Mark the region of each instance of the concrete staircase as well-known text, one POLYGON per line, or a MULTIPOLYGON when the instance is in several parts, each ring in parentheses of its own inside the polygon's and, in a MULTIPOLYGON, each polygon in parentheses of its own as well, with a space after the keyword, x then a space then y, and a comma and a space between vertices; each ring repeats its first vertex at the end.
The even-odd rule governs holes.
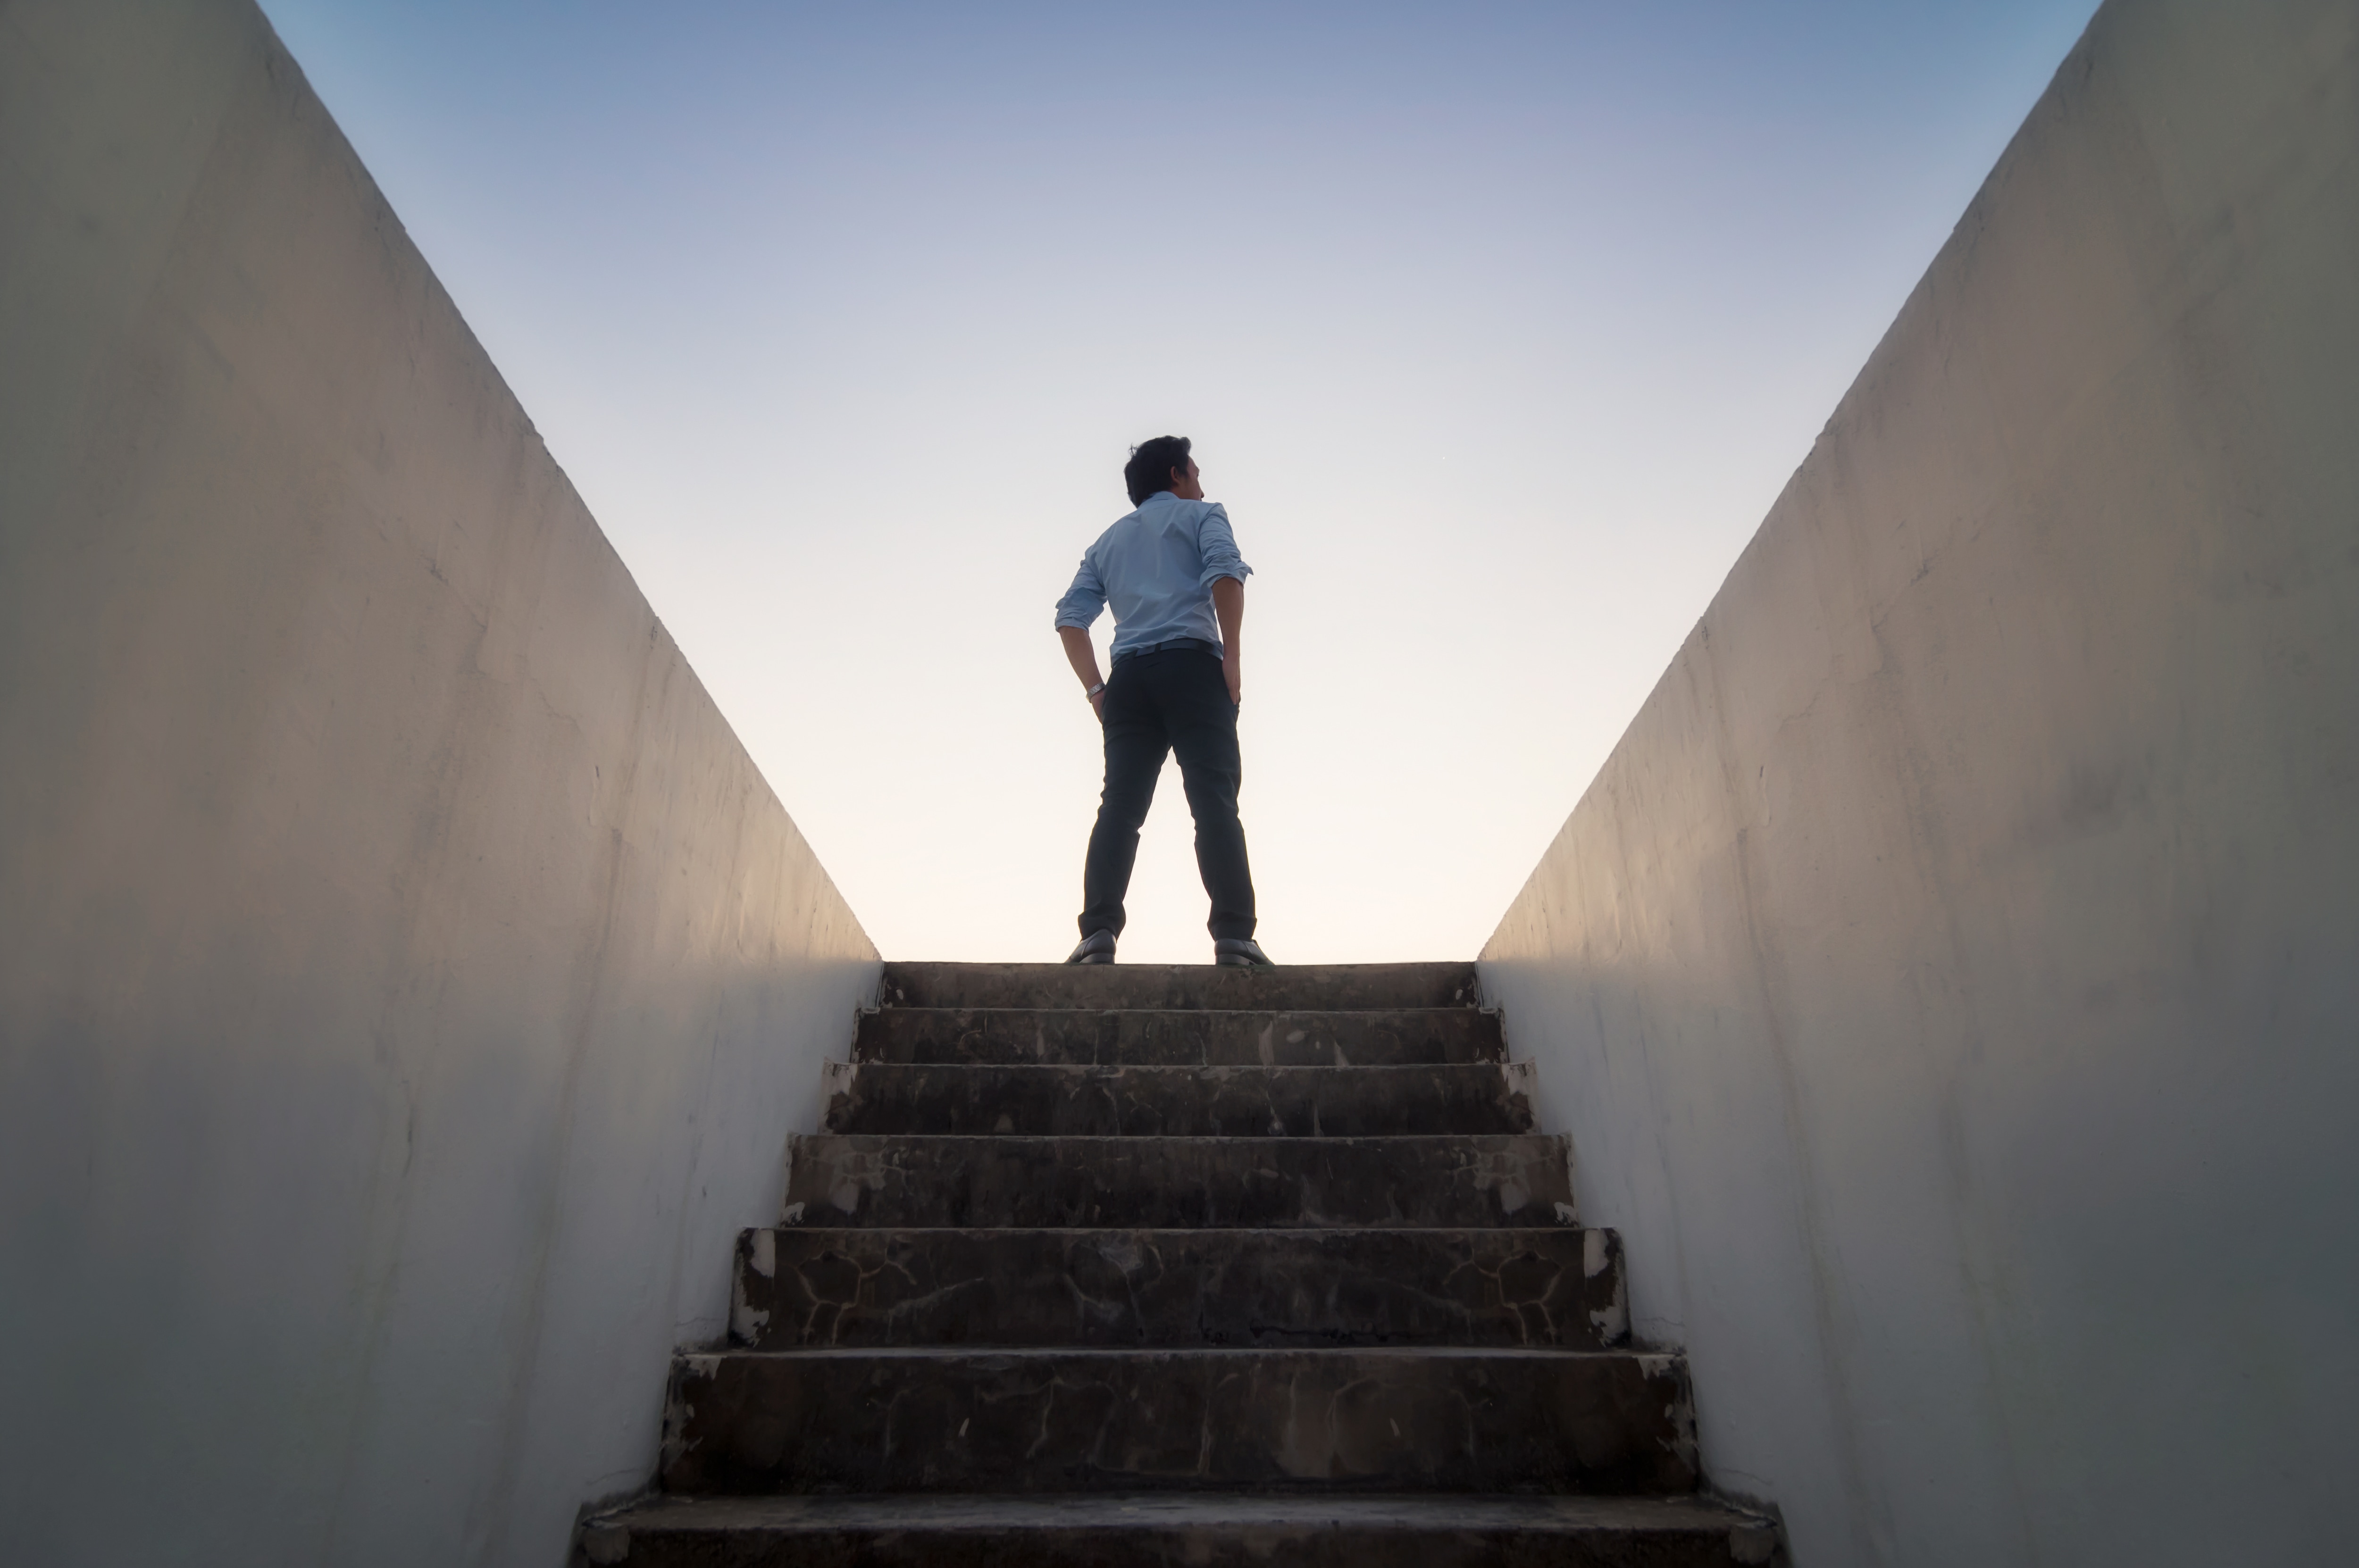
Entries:
POLYGON ((1212 1563, 1754 1566, 1783 1560, 1768 1522, 1700 1496, 1683 1359, 1629 1348, 1617 1238, 1577 1224, 1564 1141, 1531 1130, 1527 1067, 1506 1062, 1497 1018, 1476 1008, 1471 965, 1235 968, 910 964, 886 968, 880 1010, 861 1018, 852 1062, 832 1067, 825 1132, 793 1141, 783 1225, 740 1238, 731 1348, 680 1356, 672 1380, 658 1497, 587 1525, 582 1552, 602 1566, 1212 1563))

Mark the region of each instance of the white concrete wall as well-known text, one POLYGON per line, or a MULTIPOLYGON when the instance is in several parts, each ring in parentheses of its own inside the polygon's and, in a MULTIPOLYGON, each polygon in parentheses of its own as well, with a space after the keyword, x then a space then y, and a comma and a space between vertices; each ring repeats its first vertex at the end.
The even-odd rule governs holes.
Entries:
POLYGON ((1721 1484, 1781 1503, 1801 1565, 2314 1564, 2354 1558, 2345 1491, 2359 1465, 2359 6, 2351 0, 2109 0, 2014 143, 1484 950, 1482 970, 1517 1055, 1537 1059, 1548 1123, 1574 1133, 1584 1217, 1625 1228, 1639 1331, 1691 1352, 1706 1461, 1721 1484))
POLYGON ((637 1485, 651 1472, 669 1352, 723 1332, 733 1233, 776 1214, 787 1133, 816 1124, 821 1059, 844 1048, 875 952, 344 142, 248 0, 9 0, 0 6, 0 1560, 14 1564, 559 1564, 582 1501, 637 1485))

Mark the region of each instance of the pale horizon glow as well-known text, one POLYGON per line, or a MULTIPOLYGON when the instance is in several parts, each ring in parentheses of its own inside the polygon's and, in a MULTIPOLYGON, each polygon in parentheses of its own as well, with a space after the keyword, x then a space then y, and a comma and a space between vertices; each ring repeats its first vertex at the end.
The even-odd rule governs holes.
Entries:
MULTIPOLYGON (((1472 957, 1631 719, 2093 9, 2093 0, 2002 0, 1969 6, 1543 5, 858 7, 265 0, 266 10, 797 824, 887 958, 1059 959, 1073 945, 1082 851, 1100 783, 1095 730, 1050 624, 1081 549, 1126 508, 1118 471, 1129 444, 1165 432, 1192 437, 1209 497, 1227 503, 1247 561, 1244 804, 1266 946, 1281 963, 1472 957)), ((1142 843, 1123 958, 1201 963, 1210 952, 1185 802, 1169 769, 1142 843)))

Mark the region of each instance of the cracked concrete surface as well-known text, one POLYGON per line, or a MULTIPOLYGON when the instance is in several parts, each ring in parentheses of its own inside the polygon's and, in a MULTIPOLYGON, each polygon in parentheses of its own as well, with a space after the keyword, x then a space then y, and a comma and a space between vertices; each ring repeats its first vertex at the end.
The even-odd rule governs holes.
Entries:
POLYGON ((824 1128, 836 1133, 973 1133, 1087 1136, 1340 1137, 1451 1132, 1520 1133, 1531 1130, 1527 1064, 1372 1066, 1110 1066, 1061 1065, 958 1066, 858 1062, 829 1065, 824 1128))
POLYGON ((755 1348, 982 1344, 1181 1346, 1447 1343, 1467 1346, 1600 1348, 1622 1344, 1627 1330, 1617 1239, 1605 1231, 1517 1229, 1329 1230, 1068 1229, 756 1229, 742 1238, 736 1283, 738 1342, 755 1348))
POLYGON ((886 966, 884 993, 939 1005, 889 1007, 864 1019, 855 1060, 827 1068, 829 1132, 791 1140, 784 1220, 740 1237, 729 1349, 679 1357, 671 1384, 662 1486, 712 1507, 636 1509, 584 1533, 593 1562, 1304 1562, 1350 1541, 1355 1563, 1571 1562, 1719 1568, 1777 1559, 1773 1525, 1701 1498, 1685 1361, 1631 1346, 1619 1238, 1576 1224, 1569 1143, 1530 1130, 1531 1066, 1504 1060, 1496 1019, 1460 1001, 1462 966, 1265 973, 1242 985, 1200 970, 1096 975, 985 966, 886 966), (908 1509, 812 1514, 779 1511, 789 1496, 897 1500, 908 1509), (1588 1494, 1647 1498, 1634 1513, 1550 1511, 1588 1494), (1306 995, 1350 1000, 1348 1011, 1301 1006, 1306 995), (1274 1512, 1287 1496, 1328 1514, 1274 1512), (728 1512, 729 1497, 766 1499, 754 1512, 728 1512), (995 1547, 989 1519, 1021 1536, 995 1547))
POLYGON ((863 1014, 853 1051, 854 1061, 987 1065, 1038 1063, 1147 1065, 1367 1066, 1403 1064, 1505 1062, 1499 1015, 1469 1008, 1389 1008, 1333 1011, 998 1008, 898 1006, 863 1014))
POLYGON ((1441 1135, 1340 1139, 851 1135, 821 1134, 794 1140, 787 1201, 804 1204, 803 1224, 894 1226, 1412 1226, 1556 1225, 1555 1204, 1571 1202, 1563 1140, 1549 1135, 1441 1135))
POLYGON ((1474 1350, 1424 1346, 1323 1350, 843 1350, 682 1357, 675 1381, 679 1454, 665 1470, 666 1487, 682 1492, 931 1490, 1053 1491, 1096 1485, 1160 1487, 1315 1486, 1393 1490, 1685 1492, 1695 1487, 1691 1442, 1677 1418, 1688 1397, 1677 1357, 1635 1354, 1474 1350))

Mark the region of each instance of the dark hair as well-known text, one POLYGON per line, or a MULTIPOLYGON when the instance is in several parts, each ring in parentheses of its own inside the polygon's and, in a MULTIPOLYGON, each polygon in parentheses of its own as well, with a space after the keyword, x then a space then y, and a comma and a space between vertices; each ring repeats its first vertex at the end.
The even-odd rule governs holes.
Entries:
POLYGON ((1184 471, 1190 461, 1190 440, 1185 438, 1162 435, 1133 448, 1123 474, 1131 503, 1136 506, 1156 492, 1171 489, 1171 476, 1174 470, 1184 471))

